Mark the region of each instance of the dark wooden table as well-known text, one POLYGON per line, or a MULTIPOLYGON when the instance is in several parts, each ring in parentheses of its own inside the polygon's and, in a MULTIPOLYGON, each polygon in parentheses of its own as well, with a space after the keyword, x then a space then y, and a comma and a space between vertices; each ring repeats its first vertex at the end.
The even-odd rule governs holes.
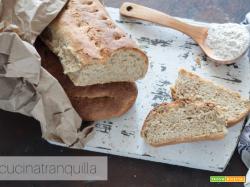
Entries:
MULTIPOLYGON (((241 161, 236 150, 224 173, 217 173, 192 169, 164 164, 121 157, 108 155, 108 181, 102 182, 36 182, 0 182, 0 186, 7 187, 19 186, 46 187, 58 186, 62 187, 103 186, 127 186, 131 187, 138 186, 153 187, 164 186, 175 187, 184 186, 189 187, 226 186, 243 186, 243 183, 210 183, 208 178, 212 175, 246 175, 247 169, 241 161)), ((24 116, 3 111, 0 111, 0 156, 19 155, 27 155, 42 156, 49 155, 53 156, 60 155, 76 156, 83 155, 105 155, 86 151, 73 150, 52 145, 41 139, 41 133, 39 123, 33 119, 24 116)), ((250 10, 250 0, 244 0, 170 0, 132 0, 132 2, 136 2, 165 12, 174 16, 189 18, 201 21, 214 22, 239 22, 243 19, 245 14, 250 10)), ((119 7, 123 1, 121 0, 104 0, 105 6, 119 7)))

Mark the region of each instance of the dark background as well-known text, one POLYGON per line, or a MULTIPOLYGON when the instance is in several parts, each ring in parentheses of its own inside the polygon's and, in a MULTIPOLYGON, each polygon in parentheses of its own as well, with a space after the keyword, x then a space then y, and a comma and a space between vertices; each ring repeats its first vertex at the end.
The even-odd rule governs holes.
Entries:
MULTIPOLYGON (((246 175, 247 169, 241 161, 237 151, 236 151, 226 169, 223 173, 217 173, 163 164, 115 156, 108 156, 108 181, 100 182, 88 182, 84 181, 70 182, 62 182, 58 181, 48 182, 0 182, 0 187, 21 187, 25 186, 38 187, 51 187, 58 186, 62 187, 103 186, 127 186, 131 187, 138 186, 152 187, 165 186, 175 187, 184 186, 188 187, 227 186, 243 186, 243 183, 210 183, 208 178, 212 175, 246 175)), ((49 156, 64 155, 64 156, 105 155, 86 151, 74 150, 51 145, 41 138, 41 135, 39 123, 33 119, 24 116, 3 111, 0 110, 0 156, 17 155, 49 156)), ((245 14, 250 10, 250 0, 160 0, 133 0, 130 2, 136 2, 165 12, 171 15, 180 17, 189 18, 201 21, 212 22, 239 22, 243 19, 245 14)), ((119 7, 123 1, 121 0, 104 0, 105 6, 119 7)))

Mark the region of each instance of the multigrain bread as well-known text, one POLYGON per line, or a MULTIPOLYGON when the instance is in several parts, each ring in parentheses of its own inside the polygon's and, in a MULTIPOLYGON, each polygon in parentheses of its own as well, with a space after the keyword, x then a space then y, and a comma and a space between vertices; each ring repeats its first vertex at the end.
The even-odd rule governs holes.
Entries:
POLYGON ((227 132, 225 119, 220 113, 219 111, 215 109, 215 105, 210 103, 194 102, 194 103, 181 100, 170 103, 164 103, 157 106, 157 107, 150 111, 144 123, 141 131, 141 135, 147 143, 153 146, 161 146, 165 145, 196 141, 205 140, 215 140, 223 138, 227 132))
POLYGON ((240 93, 232 91, 221 86, 219 86, 208 80, 206 80, 195 74, 187 71, 183 69, 180 69, 179 74, 174 86, 171 89, 172 97, 176 100, 183 99, 196 100, 204 102, 211 102, 215 104, 217 108, 220 108, 225 116, 227 124, 227 126, 231 126, 242 120, 250 111, 250 101, 246 99, 241 98, 240 93))
POLYGON ((148 65, 148 58, 128 36, 119 28, 115 24, 110 18, 102 4, 97 0, 69 0, 69 1, 57 17, 44 31, 41 36, 42 39, 53 52, 58 55, 63 66, 65 74, 67 74, 76 86, 82 86, 115 82, 132 82, 144 77, 147 71, 148 65))
POLYGON ((76 111, 77 111, 83 120, 88 121, 93 121, 107 119, 120 116, 129 110, 133 105, 137 97, 137 88, 135 82, 121 82, 102 84, 95 85, 83 87, 74 85, 67 75, 63 74, 63 69, 57 57, 52 53, 38 40, 36 44, 37 49, 41 57, 42 61, 42 66, 51 74, 57 79, 64 89, 76 111))

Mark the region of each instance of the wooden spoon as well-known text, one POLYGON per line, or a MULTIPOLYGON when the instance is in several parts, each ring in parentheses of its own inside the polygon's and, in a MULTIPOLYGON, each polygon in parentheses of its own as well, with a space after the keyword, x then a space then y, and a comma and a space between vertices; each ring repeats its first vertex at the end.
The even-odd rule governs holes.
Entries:
POLYGON ((156 10, 139 5, 132 3, 126 2, 121 6, 120 11, 121 15, 130 17, 152 22, 155 23, 172 28, 181 32, 191 37, 201 48, 209 58, 219 63, 226 64, 228 64, 233 62, 240 57, 235 58, 237 59, 226 60, 217 58, 213 53, 213 51, 206 45, 205 41, 207 37, 208 33, 208 28, 206 27, 196 26, 185 23, 171 16, 156 10))

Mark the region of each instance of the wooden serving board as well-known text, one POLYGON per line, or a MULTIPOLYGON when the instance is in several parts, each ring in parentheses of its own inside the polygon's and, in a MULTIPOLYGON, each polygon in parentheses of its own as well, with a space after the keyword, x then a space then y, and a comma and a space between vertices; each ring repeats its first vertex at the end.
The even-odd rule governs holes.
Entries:
MULTIPOLYGON (((109 120, 96 122, 96 130, 94 138, 89 142, 84 149, 87 150, 134 158, 177 165, 220 172, 224 170, 232 155, 236 147, 243 124, 242 122, 229 129, 229 132, 225 139, 218 141, 207 141, 172 145, 156 148, 146 145, 140 135, 141 127, 145 118, 148 113, 154 106, 163 102, 171 102, 170 85, 175 82, 180 67, 196 72, 198 74, 226 87, 240 92, 242 96, 249 98, 250 88, 250 66, 248 56, 243 57, 237 64, 231 65, 224 65, 218 66, 207 59, 195 42, 187 36, 177 31, 148 23, 136 20, 121 18, 119 14, 119 10, 114 8, 106 8, 114 21, 134 39, 147 54, 149 58, 149 69, 145 78, 137 82, 139 93, 136 103, 130 111, 121 117, 109 120)), ((207 24, 194 22, 190 20, 184 20, 196 24, 208 25, 207 24)))

